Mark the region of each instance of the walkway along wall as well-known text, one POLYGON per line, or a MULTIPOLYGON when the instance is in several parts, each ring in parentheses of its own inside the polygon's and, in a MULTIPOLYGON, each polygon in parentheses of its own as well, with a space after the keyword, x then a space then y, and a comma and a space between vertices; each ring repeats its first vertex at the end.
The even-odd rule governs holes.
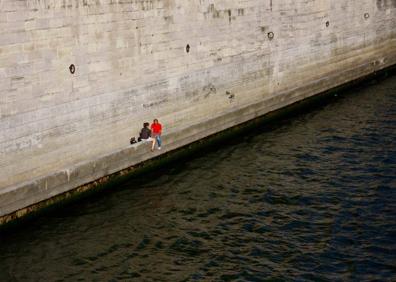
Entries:
POLYGON ((396 63, 396 0, 386 0, 162 0, 0 0, 0 216, 4 220, 12 213, 148 159, 159 154, 149 152, 148 147, 140 144, 129 146, 129 137, 137 135, 142 123, 157 118, 164 124, 164 153, 222 130, 376 71, 396 63))

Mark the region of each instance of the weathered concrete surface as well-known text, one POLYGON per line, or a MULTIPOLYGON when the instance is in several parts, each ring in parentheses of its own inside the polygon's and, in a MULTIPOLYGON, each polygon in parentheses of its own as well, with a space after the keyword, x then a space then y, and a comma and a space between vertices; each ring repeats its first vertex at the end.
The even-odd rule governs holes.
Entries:
POLYGON ((175 0, 63 0, 0 0, 0 217, 155 156, 141 145, 128 146, 129 137, 137 133, 143 121, 159 118, 165 128, 165 151, 174 149, 219 131, 396 63, 396 1, 390 0, 333 1, 329 0, 252 0, 248 1, 226 0, 203 0, 197 1, 175 0), (75 73, 71 74, 68 67, 75 64, 75 73))

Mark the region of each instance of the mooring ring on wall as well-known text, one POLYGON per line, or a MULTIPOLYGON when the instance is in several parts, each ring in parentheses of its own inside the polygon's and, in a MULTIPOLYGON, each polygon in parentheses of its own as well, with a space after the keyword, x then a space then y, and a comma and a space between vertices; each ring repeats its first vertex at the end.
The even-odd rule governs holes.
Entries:
POLYGON ((326 27, 329 27, 330 24, 329 21, 326 21, 325 25, 326 23, 326 27))
POLYGON ((365 13, 364 16, 365 19, 368 19, 370 17, 369 13, 365 13))
POLYGON ((274 33, 273 32, 269 32, 267 35, 270 40, 272 40, 274 37, 274 33))
POLYGON ((69 67, 70 73, 73 74, 74 74, 76 69, 74 64, 71 64, 69 67))
POLYGON ((188 54, 190 50, 190 46, 188 43, 186 46, 186 51, 188 54))

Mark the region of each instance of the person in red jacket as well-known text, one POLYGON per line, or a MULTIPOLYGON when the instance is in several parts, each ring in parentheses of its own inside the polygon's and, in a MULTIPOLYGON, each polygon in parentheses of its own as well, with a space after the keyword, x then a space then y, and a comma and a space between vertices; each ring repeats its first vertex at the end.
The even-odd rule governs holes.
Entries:
POLYGON ((158 150, 161 150, 161 146, 162 142, 161 138, 162 130, 162 126, 158 121, 158 119, 154 119, 152 124, 151 125, 152 137, 155 138, 158 146, 158 150))

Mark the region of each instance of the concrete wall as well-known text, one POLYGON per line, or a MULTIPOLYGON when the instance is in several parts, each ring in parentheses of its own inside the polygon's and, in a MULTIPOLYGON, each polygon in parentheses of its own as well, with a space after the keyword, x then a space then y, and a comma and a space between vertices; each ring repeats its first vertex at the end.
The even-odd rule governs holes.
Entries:
POLYGON ((124 0, 0 0, 0 217, 157 155, 141 145, 128 146, 129 137, 137 134, 142 123, 159 117, 165 128, 164 151, 173 149, 216 132, 396 63, 396 0, 124 0), (70 64, 75 64, 75 74, 69 71, 70 64))

